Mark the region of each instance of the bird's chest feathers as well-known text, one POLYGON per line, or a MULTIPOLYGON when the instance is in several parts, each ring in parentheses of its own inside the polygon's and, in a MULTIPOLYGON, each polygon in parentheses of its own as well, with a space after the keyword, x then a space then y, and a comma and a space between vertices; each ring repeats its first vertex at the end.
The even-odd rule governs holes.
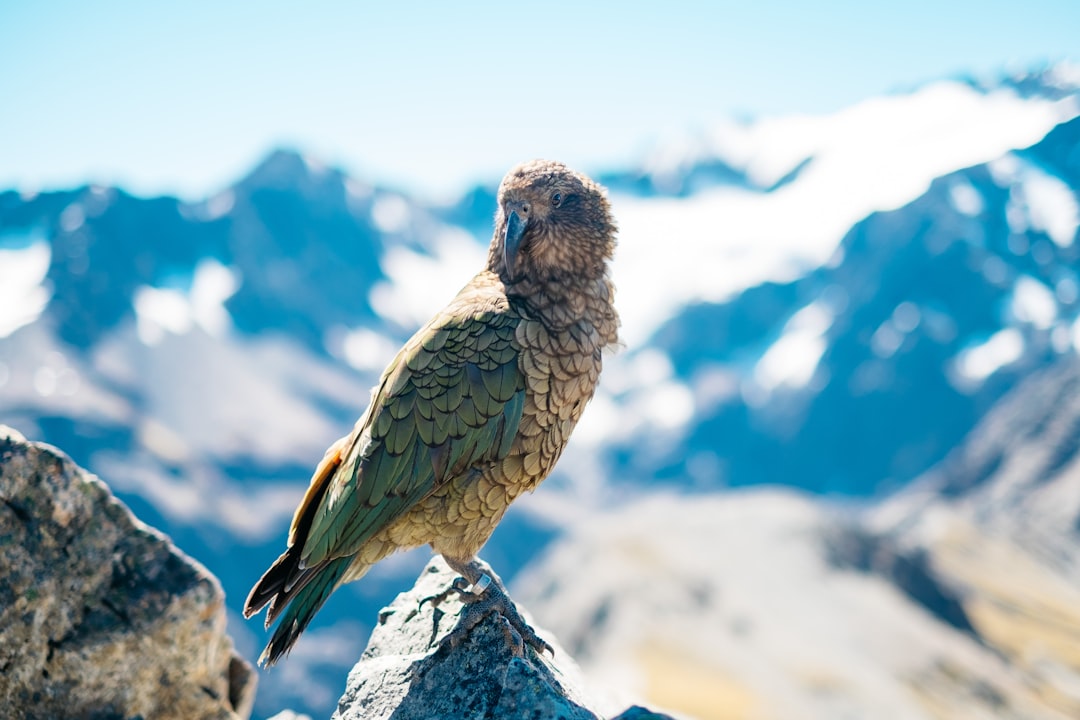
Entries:
POLYGON ((553 466, 596 388, 601 366, 601 337, 589 323, 576 323, 559 330, 550 330, 540 321, 525 320, 517 328, 516 339, 521 348, 520 367, 525 377, 526 394, 516 450, 525 457, 528 474, 537 476, 538 483, 553 466))

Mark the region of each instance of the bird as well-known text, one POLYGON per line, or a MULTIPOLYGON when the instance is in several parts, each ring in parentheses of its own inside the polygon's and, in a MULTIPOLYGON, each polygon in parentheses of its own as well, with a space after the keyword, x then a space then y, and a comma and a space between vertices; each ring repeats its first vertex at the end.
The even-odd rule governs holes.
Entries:
MULTIPOLYGON (((538 650, 552 650, 520 616, 499 580, 493 581, 477 556, 514 499, 533 490, 550 474, 598 384, 604 354, 618 345, 619 320, 609 268, 618 234, 605 188, 556 161, 534 160, 512 167, 498 187, 494 231, 484 266, 446 306, 408 340, 382 373, 366 410, 349 434, 333 443, 315 469, 308 488, 293 516, 286 549, 252 588, 242 612, 249 618, 268 606, 265 625, 281 620, 258 662, 270 667, 288 652, 332 592, 342 585, 360 579, 374 564, 398 550, 430 545, 460 577, 451 588, 484 613, 502 613, 515 639, 538 650)), ((448 640, 458 642, 470 624, 462 622, 448 640)))

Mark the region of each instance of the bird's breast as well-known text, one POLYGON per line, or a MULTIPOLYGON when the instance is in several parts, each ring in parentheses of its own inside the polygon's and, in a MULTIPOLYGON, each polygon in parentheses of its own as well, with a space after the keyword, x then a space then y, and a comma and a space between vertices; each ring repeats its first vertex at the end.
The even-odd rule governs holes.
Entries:
POLYGON ((518 436, 510 454, 521 457, 524 485, 531 490, 550 472, 561 453, 584 409, 594 392, 599 378, 601 357, 598 333, 582 322, 557 330, 552 330, 537 320, 524 320, 517 329, 516 340, 521 348, 520 367, 525 379, 525 401, 518 436))

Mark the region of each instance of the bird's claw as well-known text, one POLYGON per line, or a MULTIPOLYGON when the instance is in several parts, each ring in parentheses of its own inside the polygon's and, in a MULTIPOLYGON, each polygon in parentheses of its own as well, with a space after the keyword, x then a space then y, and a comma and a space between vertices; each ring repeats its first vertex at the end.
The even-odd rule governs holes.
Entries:
POLYGON ((425 603, 431 602, 433 606, 437 607, 445 601, 451 594, 456 592, 462 598, 463 602, 469 602, 465 599, 470 593, 467 589, 469 583, 465 577, 457 577, 446 590, 421 599, 417 607, 418 610, 422 609, 425 603))
POLYGON ((485 573, 468 591, 458 581, 466 582, 464 578, 459 578, 443 593, 439 603, 451 592, 458 592, 465 607, 457 626, 440 642, 440 647, 455 648, 462 643, 472 630, 489 615, 498 614, 502 621, 500 625, 510 646, 517 657, 524 657, 526 644, 540 654, 547 652, 554 658, 554 649, 536 633, 523 617, 498 583, 493 582, 485 573))

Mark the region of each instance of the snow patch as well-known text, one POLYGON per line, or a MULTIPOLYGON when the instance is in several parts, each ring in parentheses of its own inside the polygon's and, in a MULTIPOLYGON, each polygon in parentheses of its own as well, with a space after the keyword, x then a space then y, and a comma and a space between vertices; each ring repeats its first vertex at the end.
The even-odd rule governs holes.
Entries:
POLYGON ((155 345, 162 339, 165 330, 179 335, 186 332, 191 328, 191 321, 186 300, 181 292, 173 290, 165 290, 144 286, 136 290, 133 301, 138 323, 139 338, 148 345, 155 345))
POLYGON ((1080 89, 1080 64, 1067 61, 1061 61, 1056 63, 1046 72, 1045 77, 1046 82, 1051 85, 1064 90, 1073 90, 1080 89))
POLYGON ((574 433, 574 444, 580 447, 599 445, 630 437, 648 430, 666 431, 681 427, 691 420, 697 406, 694 392, 677 378, 669 356, 656 348, 646 348, 636 353, 607 358, 599 389, 574 433))
POLYGON ((398 350, 398 345, 385 336, 367 328, 360 327, 346 332, 343 341, 342 351, 344 358, 349 365, 358 370, 372 372, 381 372, 395 355, 398 350))
POLYGON ((683 175, 704 159, 713 155, 707 139, 691 134, 680 134, 674 137, 663 139, 651 151, 642 166, 642 171, 651 177, 654 185, 659 192, 675 194, 682 189, 683 175))
POLYGON ((668 381, 657 384, 652 387, 649 393, 644 394, 645 405, 639 408, 641 416, 649 418, 652 423, 662 429, 673 429, 681 427, 692 418, 694 410, 694 398, 689 388, 680 383, 668 381))
POLYGON ((411 213, 409 206, 405 199, 397 195, 381 195, 375 199, 371 209, 372 220, 380 231, 387 234, 392 234, 404 231, 408 226, 411 213))
POLYGON ((1029 323, 1040 329, 1047 329, 1053 324, 1057 317, 1057 304, 1054 293, 1047 286, 1030 276, 1025 275, 1018 278, 1015 285, 1010 306, 1011 315, 1019 321, 1029 323))
POLYGON ((16 249, 0 249, 0 338, 7 337, 19 328, 34 322, 49 303, 51 293, 45 283, 51 259, 51 247, 47 241, 35 240, 27 247, 16 249))
POLYGON ((1009 152, 995 159, 988 163, 988 169, 993 180, 999 187, 1008 188, 1015 183, 1019 175, 1021 162, 1017 155, 1013 152, 1009 152))
POLYGON ((212 259, 203 259, 196 267, 190 290, 186 293, 179 290, 140 286, 134 293, 133 303, 136 314, 138 336, 144 344, 155 345, 161 342, 166 332, 179 335, 189 332, 196 325, 214 337, 223 337, 232 327, 231 317, 224 306, 225 301, 237 291, 240 285, 239 273, 212 259))
MULTIPOLYGON (((95 365, 115 383, 136 383, 141 416, 152 419, 153 425, 139 427, 139 437, 147 449, 169 461, 183 456, 195 464, 253 458, 265 467, 288 464, 312 468, 329 444, 348 429, 327 410, 344 406, 346 415, 359 416, 370 397, 366 383, 280 336, 248 341, 233 333, 218 339, 196 327, 183 334, 166 333, 157 345, 144 344, 129 324, 110 334, 96 349, 95 365)), ((202 508, 204 516, 217 510, 202 508)), ((151 498, 136 486, 133 491, 151 498)), ((170 478, 155 478, 165 483, 170 478)))
MULTIPOLYGON (((720 128, 713 139, 715 154, 763 184, 778 180, 808 158, 812 158, 793 181, 769 192, 733 187, 714 188, 685 199, 641 198, 612 194, 613 209, 621 230, 614 265, 625 342, 631 346, 643 344, 651 331, 683 305, 695 301, 718 302, 745 288, 770 280, 787 281, 830 260, 848 229, 872 212, 899 208, 925 192, 933 179, 962 168, 995 160, 1011 149, 1036 143, 1055 125, 1077 114, 1076 102, 1023 99, 1008 89, 985 93, 959 82, 932 84, 913 94, 871 100, 829 116, 782 118, 720 128), (656 292, 657 278, 676 278, 662 293, 656 292)), ((992 166, 995 176, 1008 175, 1009 159, 992 166)), ((1064 237, 1067 222, 1055 219, 1058 237, 1064 237)))
POLYGON ((758 386, 767 391, 772 391, 782 386, 792 388, 804 387, 810 381, 826 348, 825 334, 832 324, 833 316, 821 302, 815 302, 798 311, 786 324, 782 335, 764 354, 754 368, 754 379, 758 386))
POLYGON ((1025 164, 1020 185, 1029 223, 1032 228, 1046 233, 1058 247, 1069 247, 1074 242, 1080 222, 1080 208, 1075 195, 1068 185, 1060 178, 1049 174, 1033 164, 1025 164))
POLYGON ((984 207, 984 203, 982 197, 974 187, 969 183, 965 181, 957 181, 952 184, 949 189, 951 202, 958 212, 971 217, 975 217, 982 213, 984 207))
POLYGON ((115 189, 95 184, 90 186, 89 192, 85 197, 86 216, 90 217, 100 217, 116 199, 117 193, 115 189))
POLYGON ((400 246, 392 246, 384 253, 380 265, 387 279, 376 284, 372 289, 369 300, 376 313, 395 322, 405 328, 415 328, 425 323, 454 296, 485 262, 487 249, 477 244, 474 238, 463 230, 448 227, 442 229, 431 244, 431 254, 423 253, 400 246))
POLYGON ((320 159, 312 155, 302 153, 300 157, 309 173, 314 176, 324 175, 329 171, 329 167, 320 159))
POLYGON ((360 200, 365 200, 370 198, 373 192, 372 187, 351 177, 346 177, 344 181, 347 194, 353 199, 360 200))
POLYGON ((1000 369, 1020 359, 1024 349, 1024 339, 1017 328, 1006 328, 996 333, 984 342, 961 352, 955 360, 954 366, 961 380, 969 383, 980 384, 991 375, 1000 369))
POLYGON ((602 383, 604 387, 611 392, 619 394, 647 387, 671 379, 674 375, 674 369, 668 355, 655 347, 646 347, 637 352, 624 356, 617 356, 605 366, 602 383))
POLYGON ((232 328, 231 317, 223 304, 239 289, 241 281, 238 271, 231 269, 212 259, 204 259, 197 265, 190 294, 191 313, 195 323, 212 336, 221 337, 232 328))

